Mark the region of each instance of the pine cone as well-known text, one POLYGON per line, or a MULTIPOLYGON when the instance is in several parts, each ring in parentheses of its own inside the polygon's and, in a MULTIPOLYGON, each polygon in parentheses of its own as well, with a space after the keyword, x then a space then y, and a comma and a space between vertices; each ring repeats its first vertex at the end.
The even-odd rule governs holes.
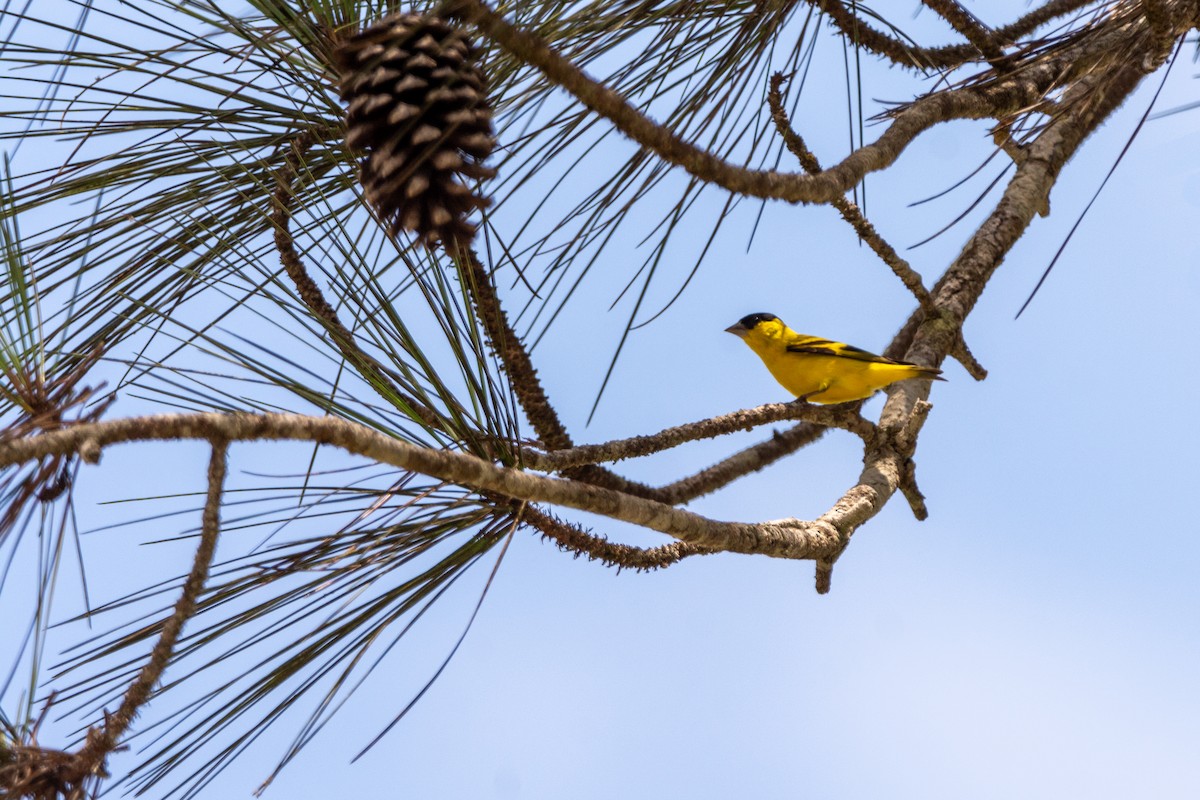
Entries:
POLYGON ((393 235, 402 230, 414 231, 427 247, 439 242, 471 242, 476 226, 465 218, 475 210, 485 208, 491 201, 475 193, 467 182, 492 177, 496 171, 481 164, 495 147, 485 79, 477 63, 477 52, 466 35, 437 16, 398 14, 378 22, 344 42, 337 50, 341 97, 348 104, 346 141, 349 148, 367 151, 359 174, 367 197, 393 235))

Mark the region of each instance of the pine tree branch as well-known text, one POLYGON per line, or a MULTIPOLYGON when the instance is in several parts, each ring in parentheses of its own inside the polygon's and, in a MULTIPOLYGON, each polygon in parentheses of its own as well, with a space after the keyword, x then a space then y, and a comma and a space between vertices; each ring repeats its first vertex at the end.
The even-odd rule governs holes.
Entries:
MULTIPOLYGON (((961 344, 961 328, 993 274, 1041 209, 1062 168, 1084 142, 1132 92, 1146 75, 1160 68, 1170 53, 1162 48, 1137 61, 1122 56, 1148 35, 1149 24, 1126 14, 1085 43, 1099 49, 1090 63, 1077 65, 1083 74, 1063 95, 1058 112, 1026 146, 1024 158, 993 209, 931 292, 940 315, 932 318, 919 309, 899 333, 891 349, 911 336, 911 343, 903 349, 903 359, 920 364, 937 364, 961 344), (1109 46, 1112 40, 1124 43, 1125 47, 1109 46), (1095 68, 1107 58, 1106 69, 1095 68)), ((878 512, 902 483, 916 484, 905 478, 909 457, 903 452, 908 440, 914 441, 925 420, 915 407, 929 392, 928 384, 912 386, 901 383, 893 388, 881 414, 876 447, 868 447, 859 480, 834 507, 849 532, 878 512), (846 513, 848 505, 856 507, 855 513, 846 513)), ((835 556, 818 560, 817 591, 827 591, 835 556)), ((1194 21, 1176 23, 1175 36, 1182 36, 1194 21)), ((1083 42, 1065 49, 1068 53, 1084 48, 1083 42)))
POLYGON ((426 448, 386 436, 368 427, 341 419, 290 414, 200 413, 160 415, 82 424, 35 436, 0 442, 0 469, 55 454, 79 453, 88 462, 96 461, 104 447, 124 442, 219 438, 231 441, 307 441, 331 445, 382 463, 519 500, 557 505, 599 514, 662 532, 699 547, 796 559, 810 559, 831 553, 843 546, 839 514, 833 512, 813 521, 789 520, 783 523, 752 523, 722 522, 664 504, 577 481, 544 477, 497 465, 469 454, 426 448))
MULTIPOLYGON (((913 329, 911 342, 904 356, 915 363, 939 363, 959 342, 957 331, 981 295, 988 281, 1037 214, 1063 166, 1092 132, 1118 107, 1156 64, 1118 62, 1111 72, 1092 71, 1064 95, 1063 113, 1048 124, 1029 144, 1025 160, 1019 165, 996 206, 971 238, 932 293, 942 315, 902 328, 901 336, 913 329)), ((855 526, 875 515, 903 483, 914 494, 909 503, 924 509, 913 479, 904 478, 910 459, 903 451, 908 443, 914 441, 923 424, 925 415, 917 411, 917 403, 925 400, 929 385, 907 386, 900 384, 890 393, 880 418, 878 445, 867 449, 858 483, 833 507, 835 511, 853 503, 861 515, 842 515, 842 520, 855 526)), ((818 591, 828 591, 834 557, 818 561, 816 580, 818 591)))
MULTIPOLYGON (((992 30, 993 35, 999 42, 1011 44, 1049 23, 1076 12, 1096 3, 1098 0, 1049 0, 1008 25, 992 30)), ((942 53, 947 53, 954 50, 954 46, 943 48, 936 48, 929 52, 936 57, 942 53)))
POLYGON ((939 59, 935 58, 929 49, 902 40, 877 30, 852 11, 840 0, 808 0, 811 4, 820 9, 834 26, 855 46, 884 57, 894 64, 923 71, 960 65, 971 57, 939 59))
POLYGON ((1057 63, 1028 71, 1018 80, 981 86, 967 86, 926 95, 892 114, 892 122, 876 141, 858 148, 838 165, 814 175, 757 170, 738 167, 688 143, 631 106, 621 95, 593 80, 534 33, 514 27, 480 0, 448 0, 437 13, 466 19, 511 54, 535 68, 590 109, 608 119, 618 130, 668 163, 678 166, 697 178, 740 195, 798 203, 828 203, 848 191, 868 174, 891 166, 914 139, 932 126, 957 119, 997 118, 1015 112, 1041 99, 1065 67, 1057 63))

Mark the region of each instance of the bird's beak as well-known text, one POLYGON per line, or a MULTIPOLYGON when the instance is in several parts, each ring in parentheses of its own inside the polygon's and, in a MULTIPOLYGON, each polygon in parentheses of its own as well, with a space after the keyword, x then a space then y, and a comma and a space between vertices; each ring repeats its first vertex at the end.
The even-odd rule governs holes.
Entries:
POLYGON ((749 330, 740 322, 739 322, 725 329, 725 331, 744 339, 749 330))

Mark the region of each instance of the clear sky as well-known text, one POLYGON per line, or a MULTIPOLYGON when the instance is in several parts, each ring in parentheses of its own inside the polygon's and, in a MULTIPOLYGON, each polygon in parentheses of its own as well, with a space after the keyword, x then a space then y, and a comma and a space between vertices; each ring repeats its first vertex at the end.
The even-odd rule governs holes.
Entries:
MULTIPOLYGON (((729 555, 693 558, 657 574, 620 573, 568 555, 524 532, 513 540, 474 626, 442 675, 406 718, 354 766, 347 763, 420 689, 455 643, 487 578, 492 558, 477 566, 268 791, 266 797, 559 798, 1061 798, 1193 798, 1200 783, 1200 548, 1196 512, 1193 344, 1199 336, 1200 109, 1148 121, 1025 315, 1013 318, 1124 145, 1158 83, 1155 75, 1084 148, 1051 194, 1052 216, 1037 219, 997 274, 966 326, 967 341, 991 375, 980 384, 949 360, 915 459, 931 517, 917 523, 900 497, 858 532, 835 570, 832 594, 815 595, 811 563, 729 555)), ((770 310, 798 329, 879 350, 912 309, 909 294, 831 209, 768 205, 748 247, 756 210, 745 204, 679 302, 630 339, 592 424, 587 416, 629 311, 628 299, 607 310, 644 251, 611 247, 569 312, 533 354, 537 367, 577 441, 602 441, 787 398, 757 359, 724 328, 746 313, 770 310)), ((867 213, 899 250, 918 242, 954 218, 995 173, 994 169, 940 201, 907 207, 961 179, 991 152, 984 124, 954 123, 918 140, 893 169, 869 179, 867 213)), ((861 453, 848 435, 835 434, 689 508, 719 519, 811 518, 825 511, 857 477, 861 453)), ((93 603, 187 568, 191 544, 137 545, 195 523, 168 519, 157 528, 83 536, 93 603)), ((157 446, 111 452, 84 500, 202 489, 203 447, 157 446)), ((827 82, 809 84, 797 124, 827 164, 846 152, 841 47, 829 38, 827 82)), ((685 475, 764 435, 762 430, 731 441, 691 445, 618 470, 658 484, 685 475)), ((271 731, 205 792, 204 797, 247 797, 290 740, 285 724, 271 731)), ((993 193, 967 220, 906 255, 931 285, 996 198, 993 193)), ((1195 101, 1198 83, 1190 45, 1178 61, 1155 108, 1166 110, 1195 101)), ((909 97, 917 83, 864 57, 865 100, 909 97)), ((295 471, 302 460, 233 451, 233 470, 295 471)), ((653 545, 662 537, 589 517, 587 524, 617 540, 653 545)), ((678 267, 657 291, 666 300, 690 264, 681 243, 678 267)), ((705 239, 710 218, 698 212, 681 242, 705 239)), ((950 37, 920 18, 911 29, 941 43, 950 37)))

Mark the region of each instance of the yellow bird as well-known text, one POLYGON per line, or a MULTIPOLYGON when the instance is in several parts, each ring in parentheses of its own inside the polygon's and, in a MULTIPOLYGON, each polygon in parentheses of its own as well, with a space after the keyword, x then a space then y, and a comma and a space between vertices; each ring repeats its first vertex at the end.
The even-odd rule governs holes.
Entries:
POLYGON ((762 360, 775 379, 786 389, 800 399, 822 404, 840 403, 867 398, 880 389, 898 381, 909 379, 944 380, 938 376, 942 370, 892 360, 843 343, 797 333, 786 326, 778 317, 768 313, 756 313, 744 317, 725 331, 740 337, 762 360))

